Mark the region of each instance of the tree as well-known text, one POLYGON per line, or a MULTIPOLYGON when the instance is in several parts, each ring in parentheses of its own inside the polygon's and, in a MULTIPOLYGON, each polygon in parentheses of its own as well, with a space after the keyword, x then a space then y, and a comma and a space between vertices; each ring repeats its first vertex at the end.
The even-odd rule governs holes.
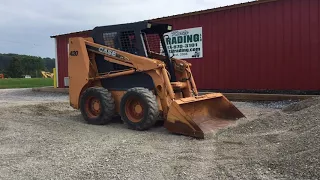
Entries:
POLYGON ((23 55, 22 57, 21 55, 22 70, 24 74, 31 75, 33 77, 41 77, 41 75, 40 71, 43 71, 45 69, 43 60, 41 59, 43 58, 33 56, 29 56, 23 55))
POLYGON ((8 76, 12 78, 21 78, 21 77, 23 74, 21 66, 21 62, 19 58, 15 57, 13 57, 9 65, 9 66, 6 71, 7 71, 8 76))
POLYGON ((31 73, 35 76, 33 77, 41 77, 41 75, 40 71, 44 70, 45 69, 44 67, 44 63, 42 59, 43 58, 38 57, 34 59, 33 62, 33 73, 31 73))
MULTIPOLYGON (((21 69, 23 75, 30 75, 33 77, 42 77, 41 75, 41 71, 48 71, 52 72, 52 70, 55 66, 55 59, 46 57, 47 58, 42 58, 40 57, 27 55, 11 54, 1 54, 0 52, 0 73, 5 73, 6 76, 12 75, 16 73, 14 72, 9 72, 9 66, 12 62, 14 57, 18 58, 20 62, 20 65, 21 69)), ((10 71, 12 71, 15 69, 11 69, 10 71)))
POLYGON ((46 57, 48 58, 43 58, 45 69, 45 71, 53 72, 53 68, 55 68, 55 59, 53 59, 46 57))
POLYGON ((10 55, 4 54, 0 54, 0 71, 5 71, 5 69, 7 69, 9 65, 11 60, 12 60, 12 57, 8 56, 10 55))

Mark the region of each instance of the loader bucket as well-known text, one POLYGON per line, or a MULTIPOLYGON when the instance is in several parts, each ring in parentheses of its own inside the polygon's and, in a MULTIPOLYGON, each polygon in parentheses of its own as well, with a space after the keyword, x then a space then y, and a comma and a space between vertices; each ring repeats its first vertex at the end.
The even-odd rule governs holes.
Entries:
POLYGON ((167 118, 164 125, 170 132, 194 137, 203 139, 208 134, 212 133, 218 129, 228 126, 234 123, 239 118, 245 117, 227 98, 220 93, 212 93, 201 96, 184 98, 177 100, 173 101, 169 108, 167 118))

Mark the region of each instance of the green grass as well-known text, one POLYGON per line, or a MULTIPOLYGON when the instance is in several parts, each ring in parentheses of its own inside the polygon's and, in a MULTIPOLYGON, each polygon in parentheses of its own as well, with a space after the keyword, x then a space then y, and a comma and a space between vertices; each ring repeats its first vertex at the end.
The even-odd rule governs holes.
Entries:
POLYGON ((38 87, 53 86, 53 79, 51 78, 10 78, 8 79, 0 79, 0 89, 15 88, 29 88, 38 87))

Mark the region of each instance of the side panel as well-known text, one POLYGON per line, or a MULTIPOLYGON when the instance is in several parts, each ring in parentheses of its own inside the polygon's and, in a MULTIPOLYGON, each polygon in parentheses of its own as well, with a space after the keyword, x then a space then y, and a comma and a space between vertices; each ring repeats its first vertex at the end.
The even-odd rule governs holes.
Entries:
POLYGON ((203 37, 204 57, 199 59, 185 59, 192 64, 192 69, 198 88, 204 90, 259 91, 271 90, 284 91, 290 90, 315 91, 320 90, 320 80, 319 51, 320 47, 319 4, 319 0, 277 0, 279 1, 268 2, 219 11, 180 17, 172 17, 165 19, 158 19, 153 21, 172 24, 175 30, 202 26, 203 30, 203 37))
POLYGON ((89 58, 84 41, 82 38, 73 38, 69 40, 70 44, 70 51, 68 63, 69 81, 70 86, 69 91, 70 105, 74 108, 78 109, 79 107, 79 98, 83 88, 85 87, 88 82, 89 76, 90 67, 89 66, 90 61, 89 58))
POLYGON ((152 90, 154 89, 154 84, 152 79, 148 74, 142 73, 136 73, 134 74, 125 76, 121 76, 113 78, 107 79, 103 79, 102 78, 101 83, 103 87, 113 91, 125 91, 130 88, 137 87, 144 87, 149 89, 152 90))
POLYGON ((64 77, 68 77, 68 48, 69 38, 72 37, 89 37, 89 35, 90 31, 86 32, 85 32, 61 36, 56 37, 57 48, 56 50, 57 56, 56 56, 58 64, 57 68, 56 66, 58 73, 58 87, 61 88, 65 88, 64 81, 64 77))

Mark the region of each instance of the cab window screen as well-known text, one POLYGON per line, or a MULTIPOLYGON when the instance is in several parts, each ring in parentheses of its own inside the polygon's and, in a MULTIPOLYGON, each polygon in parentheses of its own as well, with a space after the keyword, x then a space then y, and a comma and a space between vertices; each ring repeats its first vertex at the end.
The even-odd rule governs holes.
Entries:
POLYGON ((136 37, 134 31, 123 31, 120 36, 121 50, 126 51, 124 52, 129 52, 129 53, 138 55, 139 54, 139 50, 138 50, 136 37))
POLYGON ((107 33, 103 33, 103 39, 106 46, 113 48, 115 48, 115 44, 117 33, 118 32, 109 32, 107 33))

